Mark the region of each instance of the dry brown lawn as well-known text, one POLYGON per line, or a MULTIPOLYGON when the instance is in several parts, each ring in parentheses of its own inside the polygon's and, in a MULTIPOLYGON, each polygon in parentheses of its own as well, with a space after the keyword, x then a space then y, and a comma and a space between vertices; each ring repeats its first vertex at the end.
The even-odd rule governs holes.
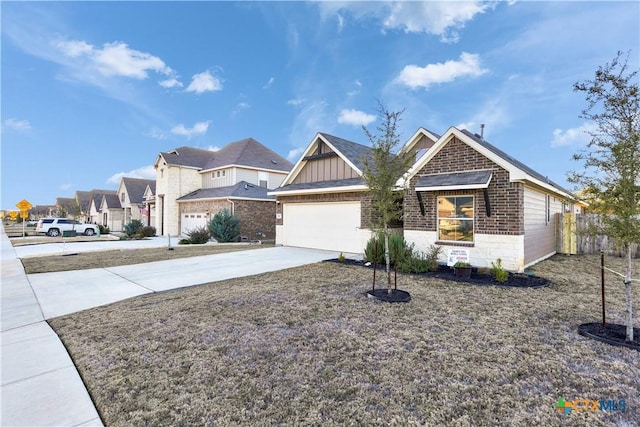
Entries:
MULTIPOLYGON (((398 284, 414 297, 409 304, 388 304, 367 299, 363 293, 370 287, 370 273, 359 267, 325 263, 136 298, 49 321, 69 350, 107 426, 347 425, 508 426, 633 426, 640 425, 640 351, 611 346, 577 335, 577 324, 600 320, 599 256, 557 256, 539 264, 531 271, 552 281, 548 288, 520 289, 470 285, 419 276, 401 275, 398 284), (565 415, 553 408, 560 397, 567 399, 626 399, 626 412, 575 412, 565 415)), ((624 296, 621 283, 608 273, 608 313, 610 322, 623 322, 624 296)), ((611 258, 607 264, 621 269, 621 259, 611 258)), ((640 310, 640 290, 635 286, 636 309, 640 310)))
POLYGON ((117 266, 139 264, 150 262, 208 255, 226 252, 255 249, 268 247, 274 245, 248 244, 217 244, 195 245, 181 245, 173 246, 173 250, 169 250, 165 247, 136 249, 114 250, 87 252, 81 252, 69 255, 53 255, 23 258, 21 260, 27 274, 113 267, 117 266))

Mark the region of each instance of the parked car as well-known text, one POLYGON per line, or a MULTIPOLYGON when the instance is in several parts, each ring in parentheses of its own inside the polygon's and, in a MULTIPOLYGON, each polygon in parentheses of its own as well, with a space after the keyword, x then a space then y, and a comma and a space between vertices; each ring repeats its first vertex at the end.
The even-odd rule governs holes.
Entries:
POLYGON ((38 233, 44 233, 52 237, 56 237, 62 235, 64 231, 69 231, 73 230, 79 234, 83 234, 87 236, 92 236, 99 232, 98 226, 94 224, 85 224, 71 219, 63 218, 45 218, 39 220, 35 230, 38 233))

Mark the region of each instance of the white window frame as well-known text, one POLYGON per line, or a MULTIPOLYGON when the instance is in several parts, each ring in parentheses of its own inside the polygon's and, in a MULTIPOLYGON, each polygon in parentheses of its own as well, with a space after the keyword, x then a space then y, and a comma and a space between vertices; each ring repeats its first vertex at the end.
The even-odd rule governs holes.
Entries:
POLYGON ((443 242, 461 243, 465 244, 474 243, 475 239, 475 196, 466 194, 460 194, 456 195, 437 196, 436 201, 436 226, 437 240, 443 242), (439 203, 440 199, 455 198, 463 198, 471 198, 473 209, 473 217, 470 218, 466 217, 452 216, 440 218, 440 214, 439 203), (440 227, 440 221, 443 220, 447 220, 447 219, 451 220, 466 221, 470 221, 471 225, 472 239, 468 241, 466 240, 453 240, 445 239, 441 238, 440 227))

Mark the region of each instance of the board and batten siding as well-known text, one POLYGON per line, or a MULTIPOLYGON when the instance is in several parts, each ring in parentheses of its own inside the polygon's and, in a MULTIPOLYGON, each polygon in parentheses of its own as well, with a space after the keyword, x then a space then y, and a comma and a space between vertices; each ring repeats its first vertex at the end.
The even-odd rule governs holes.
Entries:
POLYGON ((525 186, 524 193, 524 226, 525 230, 524 245, 525 266, 548 257, 556 253, 556 231, 555 218, 557 213, 561 213, 563 210, 562 200, 558 198, 530 187, 525 186))
POLYGON ((359 177, 358 173, 354 170, 341 158, 334 154, 333 156, 317 159, 308 160, 300 172, 293 181, 293 184, 317 182, 336 180, 355 178, 359 177))

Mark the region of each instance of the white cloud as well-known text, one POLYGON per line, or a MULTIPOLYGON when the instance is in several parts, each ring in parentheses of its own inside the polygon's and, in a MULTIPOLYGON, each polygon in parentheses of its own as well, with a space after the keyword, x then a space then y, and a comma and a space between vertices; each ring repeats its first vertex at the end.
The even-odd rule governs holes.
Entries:
POLYGON ((287 102, 288 106, 289 105, 297 106, 302 104, 303 102, 303 100, 301 99, 289 99, 287 102))
POLYGON ((156 179, 156 172, 153 165, 148 165, 143 167, 126 172, 120 172, 113 175, 107 179, 107 183, 112 184, 119 184, 123 177, 133 178, 150 179, 156 179))
POLYGON ((237 115, 242 111, 250 108, 251 106, 249 103, 245 102, 239 102, 231 113, 231 116, 234 117, 237 115))
POLYGON ((196 74, 192 77, 192 81, 185 91, 192 92, 201 93, 209 91, 217 91, 222 90, 223 86, 221 80, 211 74, 212 73, 208 70, 201 73, 196 74))
POLYGON ((29 121, 25 120, 20 120, 12 118, 9 118, 4 121, 4 127, 10 129, 18 131, 26 131, 31 130, 31 125, 29 121))
POLYGON ((146 135, 154 139, 162 140, 166 139, 166 134, 161 130, 156 128, 152 128, 146 135))
POLYGON ((338 119, 338 123, 351 125, 356 126, 366 126, 376 120, 376 116, 368 114, 364 112, 353 109, 344 109, 340 111, 338 119))
POLYGON ((300 156, 304 151, 306 147, 300 147, 290 150, 287 156, 287 160, 288 160, 293 163, 297 162, 300 156))
POLYGON ((169 78, 171 79, 164 80, 159 82, 160 85, 166 88, 181 87, 183 86, 183 84, 175 78, 169 78))
POLYGON ((481 1, 457 2, 435 1, 386 1, 364 2, 336 1, 323 1, 317 3, 324 17, 336 15, 338 20, 338 26, 339 32, 346 25, 343 12, 347 12, 357 19, 368 19, 373 18, 380 22, 384 29, 398 29, 408 33, 426 33, 439 36, 442 42, 456 42, 459 38, 458 31, 463 28, 467 22, 472 20, 475 16, 495 7, 495 3, 489 3, 481 1))
POLYGON ((395 80, 396 82, 407 86, 413 89, 421 87, 426 89, 433 84, 447 83, 463 77, 478 77, 488 72, 488 69, 483 69, 480 65, 480 55, 463 52, 460 56, 460 61, 449 60, 443 63, 429 64, 423 67, 407 64, 395 80))
POLYGON ((151 54, 132 49, 125 43, 121 42, 105 43, 102 48, 97 48, 83 41, 73 40, 58 40, 52 44, 62 53, 69 58, 77 60, 86 60, 85 65, 96 70, 101 74, 108 77, 115 76, 132 78, 141 80, 147 78, 150 71, 173 77, 174 71, 159 58, 151 54))
POLYGON ((263 89, 268 89, 272 87, 275 82, 275 78, 274 77, 270 77, 270 78, 267 82, 263 87, 263 89))
POLYGON ((211 122, 209 121, 202 122, 196 122, 192 128, 187 128, 182 124, 177 125, 171 129, 171 132, 175 134, 185 136, 190 139, 194 136, 201 135, 206 133, 211 122))
POLYGON ((591 140, 590 132, 595 132, 598 128, 596 124, 592 122, 588 122, 576 128, 572 128, 564 131, 561 129, 555 129, 553 132, 553 139, 550 144, 552 148, 587 144, 591 140))

